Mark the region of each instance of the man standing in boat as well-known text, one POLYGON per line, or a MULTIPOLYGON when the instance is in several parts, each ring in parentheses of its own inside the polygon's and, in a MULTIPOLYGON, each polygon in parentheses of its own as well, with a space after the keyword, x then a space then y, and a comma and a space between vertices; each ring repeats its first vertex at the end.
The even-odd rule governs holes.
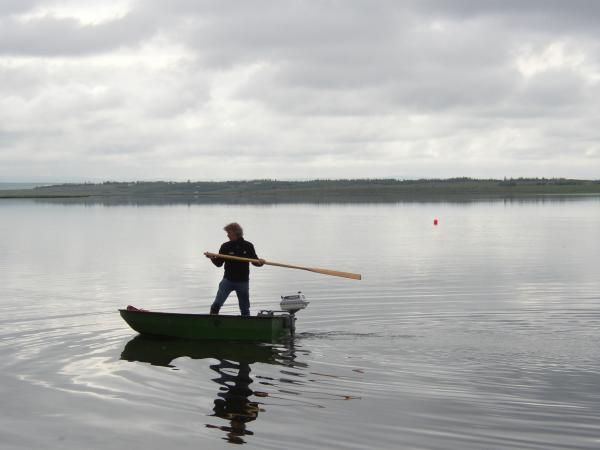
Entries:
MULTIPOLYGON (((210 314, 217 314, 231 292, 235 291, 238 298, 239 307, 242 316, 250 316, 249 287, 249 263, 220 258, 209 254, 205 251, 205 256, 211 260, 215 266, 220 267, 225 265, 223 278, 219 285, 218 291, 210 310, 210 314)), ((229 241, 222 244, 218 253, 220 254, 260 260, 252 265, 259 267, 264 264, 264 260, 257 257, 253 244, 243 238, 243 229, 239 224, 234 222, 229 224, 224 227, 229 241)))

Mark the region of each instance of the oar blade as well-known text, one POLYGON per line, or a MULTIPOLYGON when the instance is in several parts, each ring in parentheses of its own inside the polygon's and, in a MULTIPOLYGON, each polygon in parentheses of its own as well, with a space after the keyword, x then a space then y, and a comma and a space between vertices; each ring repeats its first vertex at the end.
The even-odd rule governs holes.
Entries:
POLYGON ((361 274, 337 271, 327 269, 313 268, 309 268, 310 271, 326 275, 342 277, 352 279, 359 280, 363 279, 362 278, 361 274))

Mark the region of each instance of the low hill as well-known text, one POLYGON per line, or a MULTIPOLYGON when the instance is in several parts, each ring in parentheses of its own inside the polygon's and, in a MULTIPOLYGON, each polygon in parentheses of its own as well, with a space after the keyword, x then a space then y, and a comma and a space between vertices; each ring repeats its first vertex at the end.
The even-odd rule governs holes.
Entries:
POLYGON ((33 189, 0 191, 0 198, 78 198, 115 199, 137 199, 244 202, 249 201, 303 201, 312 202, 335 201, 388 201, 414 199, 466 197, 504 197, 550 195, 573 195, 600 194, 600 180, 582 180, 558 178, 525 178, 500 180, 490 179, 452 178, 448 179, 397 180, 393 179, 358 179, 291 181, 261 180, 213 182, 171 182, 167 181, 147 182, 112 182, 56 185, 39 187, 33 189))

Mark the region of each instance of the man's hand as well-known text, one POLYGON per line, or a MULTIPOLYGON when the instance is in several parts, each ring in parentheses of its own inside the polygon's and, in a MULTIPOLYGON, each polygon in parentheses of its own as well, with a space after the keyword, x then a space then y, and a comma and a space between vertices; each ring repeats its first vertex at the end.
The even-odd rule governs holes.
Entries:
POLYGON ((264 265, 266 261, 267 260, 261 259, 263 258, 258 258, 258 263, 256 263, 256 266, 260 267, 264 265))
POLYGON ((212 255, 208 252, 204 252, 204 254, 207 258, 212 259, 214 259, 218 257, 213 255, 212 255))

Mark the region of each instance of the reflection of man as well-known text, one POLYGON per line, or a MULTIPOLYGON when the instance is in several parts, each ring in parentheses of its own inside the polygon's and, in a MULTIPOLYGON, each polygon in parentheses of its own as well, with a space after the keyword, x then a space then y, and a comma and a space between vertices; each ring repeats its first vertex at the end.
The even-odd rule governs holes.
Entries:
POLYGON ((213 415, 230 421, 230 427, 218 427, 221 429, 228 432, 228 441, 234 443, 245 443, 241 436, 248 435, 253 435, 253 432, 246 430, 246 423, 254 420, 258 417, 259 408, 258 403, 250 401, 249 398, 254 392, 249 386, 253 381, 250 375, 250 364, 241 362, 236 364, 224 360, 220 360, 219 364, 209 366, 214 370, 219 373, 220 377, 212 380, 225 387, 214 401, 213 415), (234 369, 238 369, 237 375, 228 374, 226 369, 234 369))
MULTIPOLYGON (((249 263, 240 261, 227 260, 204 253, 218 268, 225 264, 225 268, 224 277, 220 283, 215 299, 210 310, 210 314, 217 314, 231 292, 235 291, 238 298, 239 307, 242 316, 250 316, 249 287, 249 263)), ((237 223, 230 223, 224 227, 228 237, 229 241, 221 245, 219 252, 221 254, 254 259, 259 259, 259 262, 251 264, 261 267, 265 261, 257 257, 253 244, 243 239, 243 228, 237 223)))

